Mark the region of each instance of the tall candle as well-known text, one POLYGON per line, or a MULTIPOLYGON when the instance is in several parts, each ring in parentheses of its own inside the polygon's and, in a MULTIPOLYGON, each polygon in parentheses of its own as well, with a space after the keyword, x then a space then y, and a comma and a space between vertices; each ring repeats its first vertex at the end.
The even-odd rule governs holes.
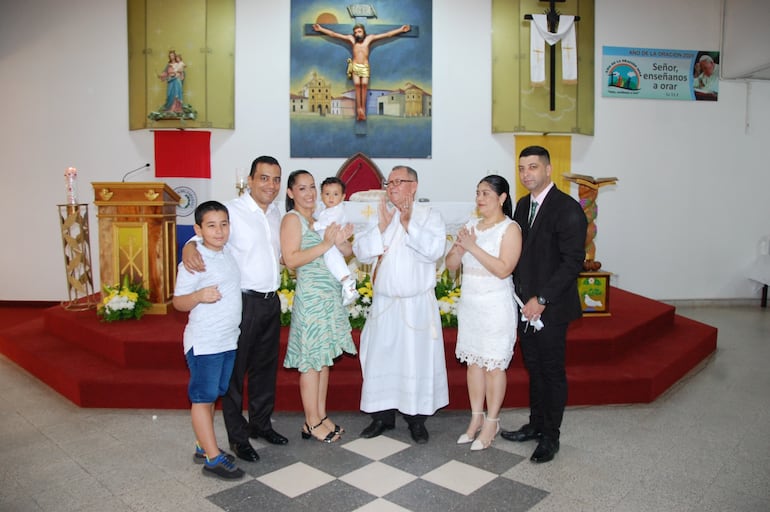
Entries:
POLYGON ((72 205, 77 205, 77 189, 76 185, 77 169, 73 167, 66 168, 64 173, 66 194, 67 200, 67 204, 72 205))

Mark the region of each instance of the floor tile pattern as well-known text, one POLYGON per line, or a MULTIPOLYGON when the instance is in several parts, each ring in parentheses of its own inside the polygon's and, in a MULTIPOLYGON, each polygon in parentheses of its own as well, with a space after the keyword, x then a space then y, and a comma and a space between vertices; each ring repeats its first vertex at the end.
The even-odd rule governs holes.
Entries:
POLYGON ((465 426, 466 414, 442 411, 426 421, 432 439, 424 446, 412 442, 405 424, 401 422, 397 428, 373 439, 359 439, 358 434, 367 424, 370 418, 360 413, 336 414, 333 420, 348 430, 339 442, 330 444, 301 439, 298 434, 290 435, 303 421, 298 414, 280 414, 274 420, 274 429, 291 437, 287 446, 275 446, 253 441, 262 459, 255 463, 237 462, 249 475, 243 482, 207 497, 211 502, 229 512, 252 511, 257 507, 269 510, 303 511, 331 509, 341 511, 389 510, 439 512, 476 509, 483 502, 483 510, 527 511, 549 493, 506 475, 518 464, 532 464, 524 457, 504 450, 509 443, 499 438, 487 451, 471 452, 468 445, 458 445, 454 442, 465 426))

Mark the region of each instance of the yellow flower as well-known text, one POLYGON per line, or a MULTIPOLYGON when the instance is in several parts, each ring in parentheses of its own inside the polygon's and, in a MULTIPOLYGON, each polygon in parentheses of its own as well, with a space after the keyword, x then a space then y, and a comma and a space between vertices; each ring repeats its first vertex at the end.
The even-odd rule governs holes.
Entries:
POLYGON ((123 289, 119 294, 125 297, 129 300, 135 303, 138 299, 138 294, 127 289, 123 289))

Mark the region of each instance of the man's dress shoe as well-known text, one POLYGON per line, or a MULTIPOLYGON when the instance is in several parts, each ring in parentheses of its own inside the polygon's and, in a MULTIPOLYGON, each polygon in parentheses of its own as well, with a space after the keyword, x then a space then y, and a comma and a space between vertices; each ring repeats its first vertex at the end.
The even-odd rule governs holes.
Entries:
POLYGON ((410 433, 413 440, 418 444, 424 444, 428 442, 429 438, 429 434, 423 423, 416 423, 409 426, 410 433))
POLYGON ((538 445, 530 459, 533 462, 542 463, 551 461, 559 450, 559 441, 544 437, 543 437, 538 444, 538 445))
POLYGON ((255 449, 247 442, 245 443, 232 443, 230 446, 236 456, 241 459, 247 461, 251 462, 255 462, 259 460, 259 456, 255 449))
POLYGON ((529 424, 523 426, 519 429, 514 431, 508 431, 502 430, 500 434, 502 438, 510 441, 519 442, 542 438, 542 434, 529 424))
POLYGON ((271 429, 264 431, 253 430, 249 436, 256 439, 261 438, 265 439, 268 443, 276 445, 284 445, 288 443, 288 439, 282 435, 278 433, 271 428, 271 429))
POLYGON ((394 427, 394 425, 386 425, 383 421, 379 420, 374 420, 361 432, 360 437, 365 438, 372 438, 376 437, 380 435, 386 430, 392 430, 394 427))

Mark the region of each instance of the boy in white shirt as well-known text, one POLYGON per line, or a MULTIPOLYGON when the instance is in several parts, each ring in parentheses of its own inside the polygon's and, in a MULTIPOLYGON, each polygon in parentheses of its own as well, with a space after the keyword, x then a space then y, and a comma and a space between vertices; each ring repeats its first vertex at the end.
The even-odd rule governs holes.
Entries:
MULTIPOLYGON (((328 177, 321 183, 321 198, 325 208, 318 213, 314 228, 322 238, 326 228, 334 222, 342 226, 346 224, 343 201, 345 196, 345 184, 338 177, 328 177)), ((344 257, 336 247, 332 246, 324 255, 324 262, 334 277, 342 283, 342 293, 343 305, 347 306, 356 301, 359 296, 356 286, 355 278, 351 276, 344 257)))
POLYGON ((217 201, 206 201, 195 209, 195 234, 203 239, 198 248, 206 266, 204 271, 193 273, 186 270, 183 264, 179 265, 173 300, 174 307, 180 311, 190 311, 183 339, 185 356, 190 372, 188 395, 192 404, 191 409, 192 424, 196 439, 196 449, 193 460, 203 465, 202 474, 228 480, 241 478, 245 473, 234 464, 234 456, 219 449, 215 437, 213 421, 216 400, 227 392, 233 368, 240 329, 242 302, 239 267, 226 245, 230 231, 228 209, 217 201))

